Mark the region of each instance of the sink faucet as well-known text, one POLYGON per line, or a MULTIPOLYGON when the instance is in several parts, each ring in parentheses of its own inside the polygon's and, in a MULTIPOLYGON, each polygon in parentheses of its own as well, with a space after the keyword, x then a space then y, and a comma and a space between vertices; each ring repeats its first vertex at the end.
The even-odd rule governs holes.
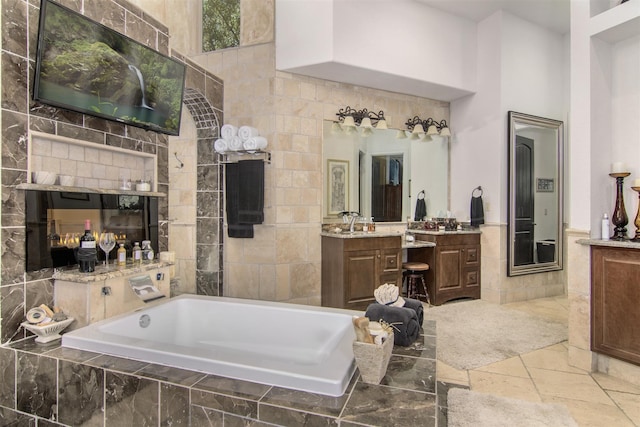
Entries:
POLYGON ((350 220, 350 226, 349 224, 350 232, 351 233, 355 232, 354 227, 356 222, 359 216, 359 215, 352 213, 350 220))
POLYGON ((347 220, 349 223, 349 229, 350 233, 352 233, 356 230, 354 230, 355 224, 360 215, 358 212, 346 211, 342 212, 343 220, 346 224, 347 220))

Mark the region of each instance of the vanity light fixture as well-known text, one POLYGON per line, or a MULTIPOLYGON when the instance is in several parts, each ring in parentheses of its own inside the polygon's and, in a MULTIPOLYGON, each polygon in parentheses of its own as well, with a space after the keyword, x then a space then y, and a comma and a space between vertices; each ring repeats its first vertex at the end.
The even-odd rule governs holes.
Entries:
POLYGON ((406 132, 403 130, 401 129, 397 131, 395 138, 398 139, 406 139, 407 137, 406 132))
POLYGON ((370 135, 373 131, 373 129, 387 129, 386 121, 382 110, 377 113, 366 110, 368 109, 357 110, 348 106, 341 109, 336 114, 341 127, 347 132, 355 130, 357 125, 363 129, 362 136, 370 135))
POLYGON ((411 139, 419 139, 430 140, 432 136, 439 136, 448 137, 452 135, 445 119, 438 122, 430 118, 423 120, 418 116, 416 116, 411 119, 408 119, 405 124, 411 133, 411 139))

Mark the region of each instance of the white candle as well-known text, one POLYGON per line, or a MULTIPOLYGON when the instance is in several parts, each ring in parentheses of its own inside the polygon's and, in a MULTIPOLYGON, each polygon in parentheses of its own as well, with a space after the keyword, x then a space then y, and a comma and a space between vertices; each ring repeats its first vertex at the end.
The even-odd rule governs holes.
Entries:
POLYGON ((632 186, 635 187, 640 187, 640 179, 635 179, 632 186))
POLYGON ((627 168, 624 162, 614 162, 611 167, 611 173, 621 173, 628 172, 627 168))

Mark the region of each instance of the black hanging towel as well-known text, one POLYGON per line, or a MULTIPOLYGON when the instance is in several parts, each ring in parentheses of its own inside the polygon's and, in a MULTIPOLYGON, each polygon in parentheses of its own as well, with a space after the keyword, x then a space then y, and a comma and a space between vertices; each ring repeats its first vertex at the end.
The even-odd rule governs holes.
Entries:
POLYGON ((483 191, 480 185, 472 191, 470 211, 470 225, 473 227, 477 227, 482 224, 484 224, 484 213, 482 197, 483 191))
POLYGON ((226 186, 225 191, 226 213, 226 217, 228 229, 228 236, 234 238, 253 238, 254 234, 253 225, 249 224, 240 224, 238 215, 240 198, 240 186, 239 165, 236 163, 227 163, 225 166, 225 176, 226 186))
POLYGON ((245 160, 238 163, 239 167, 240 192, 238 210, 238 220, 240 224, 260 224, 264 222, 264 160, 245 160))
POLYGON ((427 214, 426 208, 425 195, 425 191, 423 190, 418 193, 417 198, 415 211, 414 218, 415 221, 420 221, 424 220, 427 214))

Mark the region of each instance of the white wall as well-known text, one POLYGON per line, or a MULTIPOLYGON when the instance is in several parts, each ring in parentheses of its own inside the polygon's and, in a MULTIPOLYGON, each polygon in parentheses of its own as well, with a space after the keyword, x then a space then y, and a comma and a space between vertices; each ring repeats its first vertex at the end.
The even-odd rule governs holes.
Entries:
POLYGON ((428 7, 416 1, 381 0, 374 2, 363 0, 318 0, 314 1, 276 0, 276 68, 326 79, 443 100, 449 100, 472 93, 475 89, 475 22, 428 7))
POLYGON ((507 155, 503 141, 506 130, 506 119, 502 117, 500 101, 501 81, 501 13, 496 13, 478 24, 477 39, 477 94, 451 102, 451 123, 453 135, 451 142, 451 209, 458 219, 469 220, 471 191, 478 186, 482 186, 486 222, 497 223, 506 219, 500 216, 501 197, 503 197, 503 183, 506 178, 506 169, 507 155))
POLYGON ((453 211, 461 218, 468 217, 470 198, 472 189, 481 184, 484 191, 485 221, 489 223, 506 223, 508 208, 508 175, 507 114, 509 110, 566 121, 566 100, 565 43, 562 36, 505 12, 497 12, 478 24, 478 85, 476 94, 451 103, 452 127, 455 133, 452 146, 452 174, 451 203, 453 211))

